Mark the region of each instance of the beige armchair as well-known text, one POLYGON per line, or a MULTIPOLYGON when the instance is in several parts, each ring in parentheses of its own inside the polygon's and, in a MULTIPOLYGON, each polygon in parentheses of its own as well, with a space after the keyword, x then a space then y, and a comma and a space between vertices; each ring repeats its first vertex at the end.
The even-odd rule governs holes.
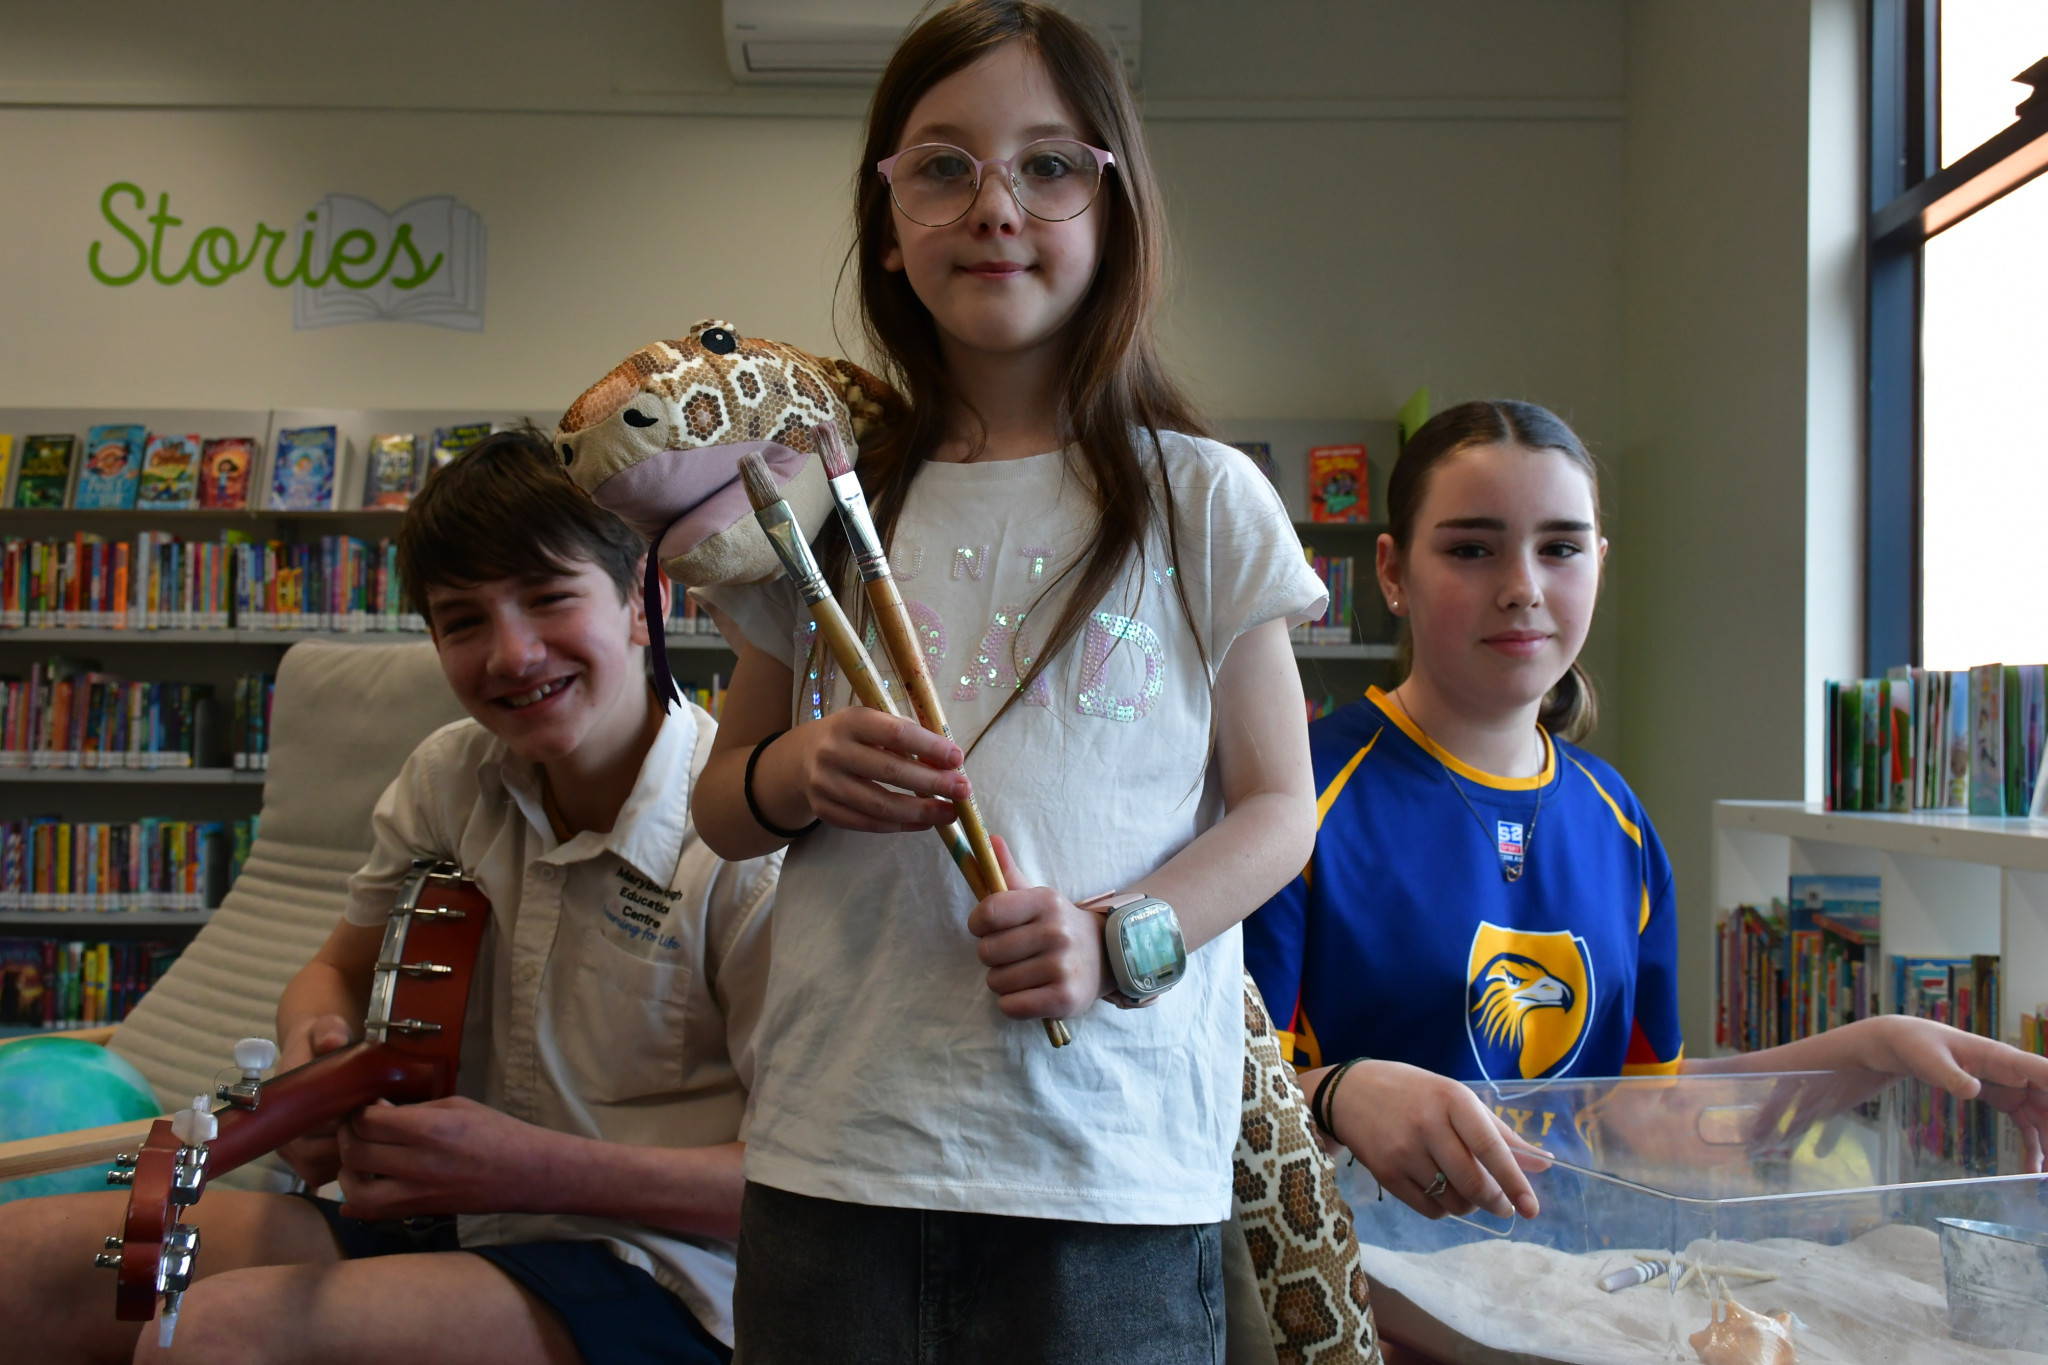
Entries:
MULTIPOLYGON (((104 1041, 143 1073, 167 1112, 211 1090, 239 1037, 274 1036, 275 1005, 286 983, 323 943, 344 907, 346 878, 362 863, 370 844, 370 814, 379 795, 420 739, 464 714, 448 689, 430 642, 359 645, 307 642, 291 647, 280 666, 272 709, 270 760, 259 831, 248 862, 222 905, 172 967, 104 1041)), ((0 1144, 0 1180, 104 1161, 148 1129, 147 1121, 0 1144)), ((230 1173, 222 1183, 247 1188, 285 1188, 292 1176, 273 1156, 230 1173)))

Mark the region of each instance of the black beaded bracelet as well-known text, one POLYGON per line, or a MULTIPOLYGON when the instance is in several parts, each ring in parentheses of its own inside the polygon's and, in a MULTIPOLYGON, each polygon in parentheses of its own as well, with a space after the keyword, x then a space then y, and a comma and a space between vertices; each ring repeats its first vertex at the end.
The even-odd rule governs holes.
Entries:
POLYGON ((1328 1070, 1316 1088, 1309 1107, 1313 1125, 1332 1142, 1342 1142, 1333 1129, 1331 1108, 1334 1104, 1337 1084, 1348 1070, 1365 1058, 1353 1057, 1328 1070))
POLYGON ((755 769, 762 752, 776 739, 787 733, 787 729, 776 731, 759 742, 752 751, 745 767, 743 785, 743 793, 752 817, 764 830, 781 839, 794 841, 815 829, 823 822, 817 818, 801 829, 791 830, 777 826, 766 817, 756 799, 753 788, 755 769))

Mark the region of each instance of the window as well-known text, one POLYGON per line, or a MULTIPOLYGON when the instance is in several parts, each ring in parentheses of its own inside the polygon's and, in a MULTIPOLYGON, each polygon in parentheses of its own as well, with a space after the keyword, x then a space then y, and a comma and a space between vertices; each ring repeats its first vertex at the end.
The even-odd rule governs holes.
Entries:
POLYGON ((2048 181, 2033 178, 2048 167, 2048 5, 2032 0, 1872 0, 1870 328, 1866 663, 1874 672, 1902 661, 1955 669, 1979 662, 2048 660, 2048 603, 2038 590, 2048 546, 2048 422, 2037 416, 2048 378, 2048 181))

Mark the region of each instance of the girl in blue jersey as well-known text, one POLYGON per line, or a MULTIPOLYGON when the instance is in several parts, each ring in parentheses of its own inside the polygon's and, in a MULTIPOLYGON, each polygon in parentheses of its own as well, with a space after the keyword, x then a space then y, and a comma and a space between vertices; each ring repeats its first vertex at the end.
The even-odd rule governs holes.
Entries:
POLYGON ((1378 539, 1376 571, 1391 612, 1407 621, 1406 678, 1311 726, 1320 820, 1316 850, 1301 876, 1245 924, 1246 960, 1275 1020, 1293 1020, 1288 1042, 1311 1097, 1329 1079, 1316 1110, 1384 1188, 1431 1218, 1483 1206, 1502 1216, 1539 1211, 1515 1152, 1550 1135, 1517 1132, 1461 1082, 1711 1070, 1866 1070, 1912 1074, 1968 1098, 1984 1078, 2020 1087, 2026 1098, 2014 1114, 2038 1170, 2048 1117, 2048 1061, 1945 1025, 1893 1015, 1870 1019, 1768 1051, 1706 1062, 1685 1057, 1678 1021, 1676 908, 1671 865, 1641 805, 1614 769, 1573 744, 1594 725, 1595 693, 1577 658, 1592 617, 1604 559, 1594 462, 1576 434, 1543 407, 1504 401, 1468 403, 1439 414, 1411 437, 1389 479, 1389 532, 1378 539))

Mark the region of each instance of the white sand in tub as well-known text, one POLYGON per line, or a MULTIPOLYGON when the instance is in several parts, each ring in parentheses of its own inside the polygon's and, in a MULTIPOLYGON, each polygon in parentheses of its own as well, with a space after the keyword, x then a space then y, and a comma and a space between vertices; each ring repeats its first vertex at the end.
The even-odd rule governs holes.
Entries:
MULTIPOLYGON (((1529 1244, 1490 1240, 1421 1255, 1362 1246, 1367 1274, 1456 1335, 1414 1331, 1412 1345, 1443 1352, 1448 1365, 1557 1361, 1569 1365, 1628 1365, 1657 1360, 1696 1361, 1686 1337, 1708 1325, 1708 1298, 1696 1280, 1673 1299, 1665 1280, 1609 1294, 1596 1286, 1599 1276, 1634 1262, 1628 1251, 1577 1255, 1529 1244)), ((1928 1229, 1901 1225, 1882 1227, 1838 1247, 1785 1238, 1746 1243, 1695 1243, 1684 1255, 1704 1262, 1778 1273, 1779 1280, 1759 1283, 1729 1282, 1729 1295, 1756 1312, 1794 1311, 1805 1326, 1792 1334, 1800 1365, 2043 1365, 2048 1355, 1973 1347, 1950 1339, 1939 1237, 1928 1229)), ((1407 1307, 1388 1295, 1382 1323, 1394 1328, 1407 1307)))

